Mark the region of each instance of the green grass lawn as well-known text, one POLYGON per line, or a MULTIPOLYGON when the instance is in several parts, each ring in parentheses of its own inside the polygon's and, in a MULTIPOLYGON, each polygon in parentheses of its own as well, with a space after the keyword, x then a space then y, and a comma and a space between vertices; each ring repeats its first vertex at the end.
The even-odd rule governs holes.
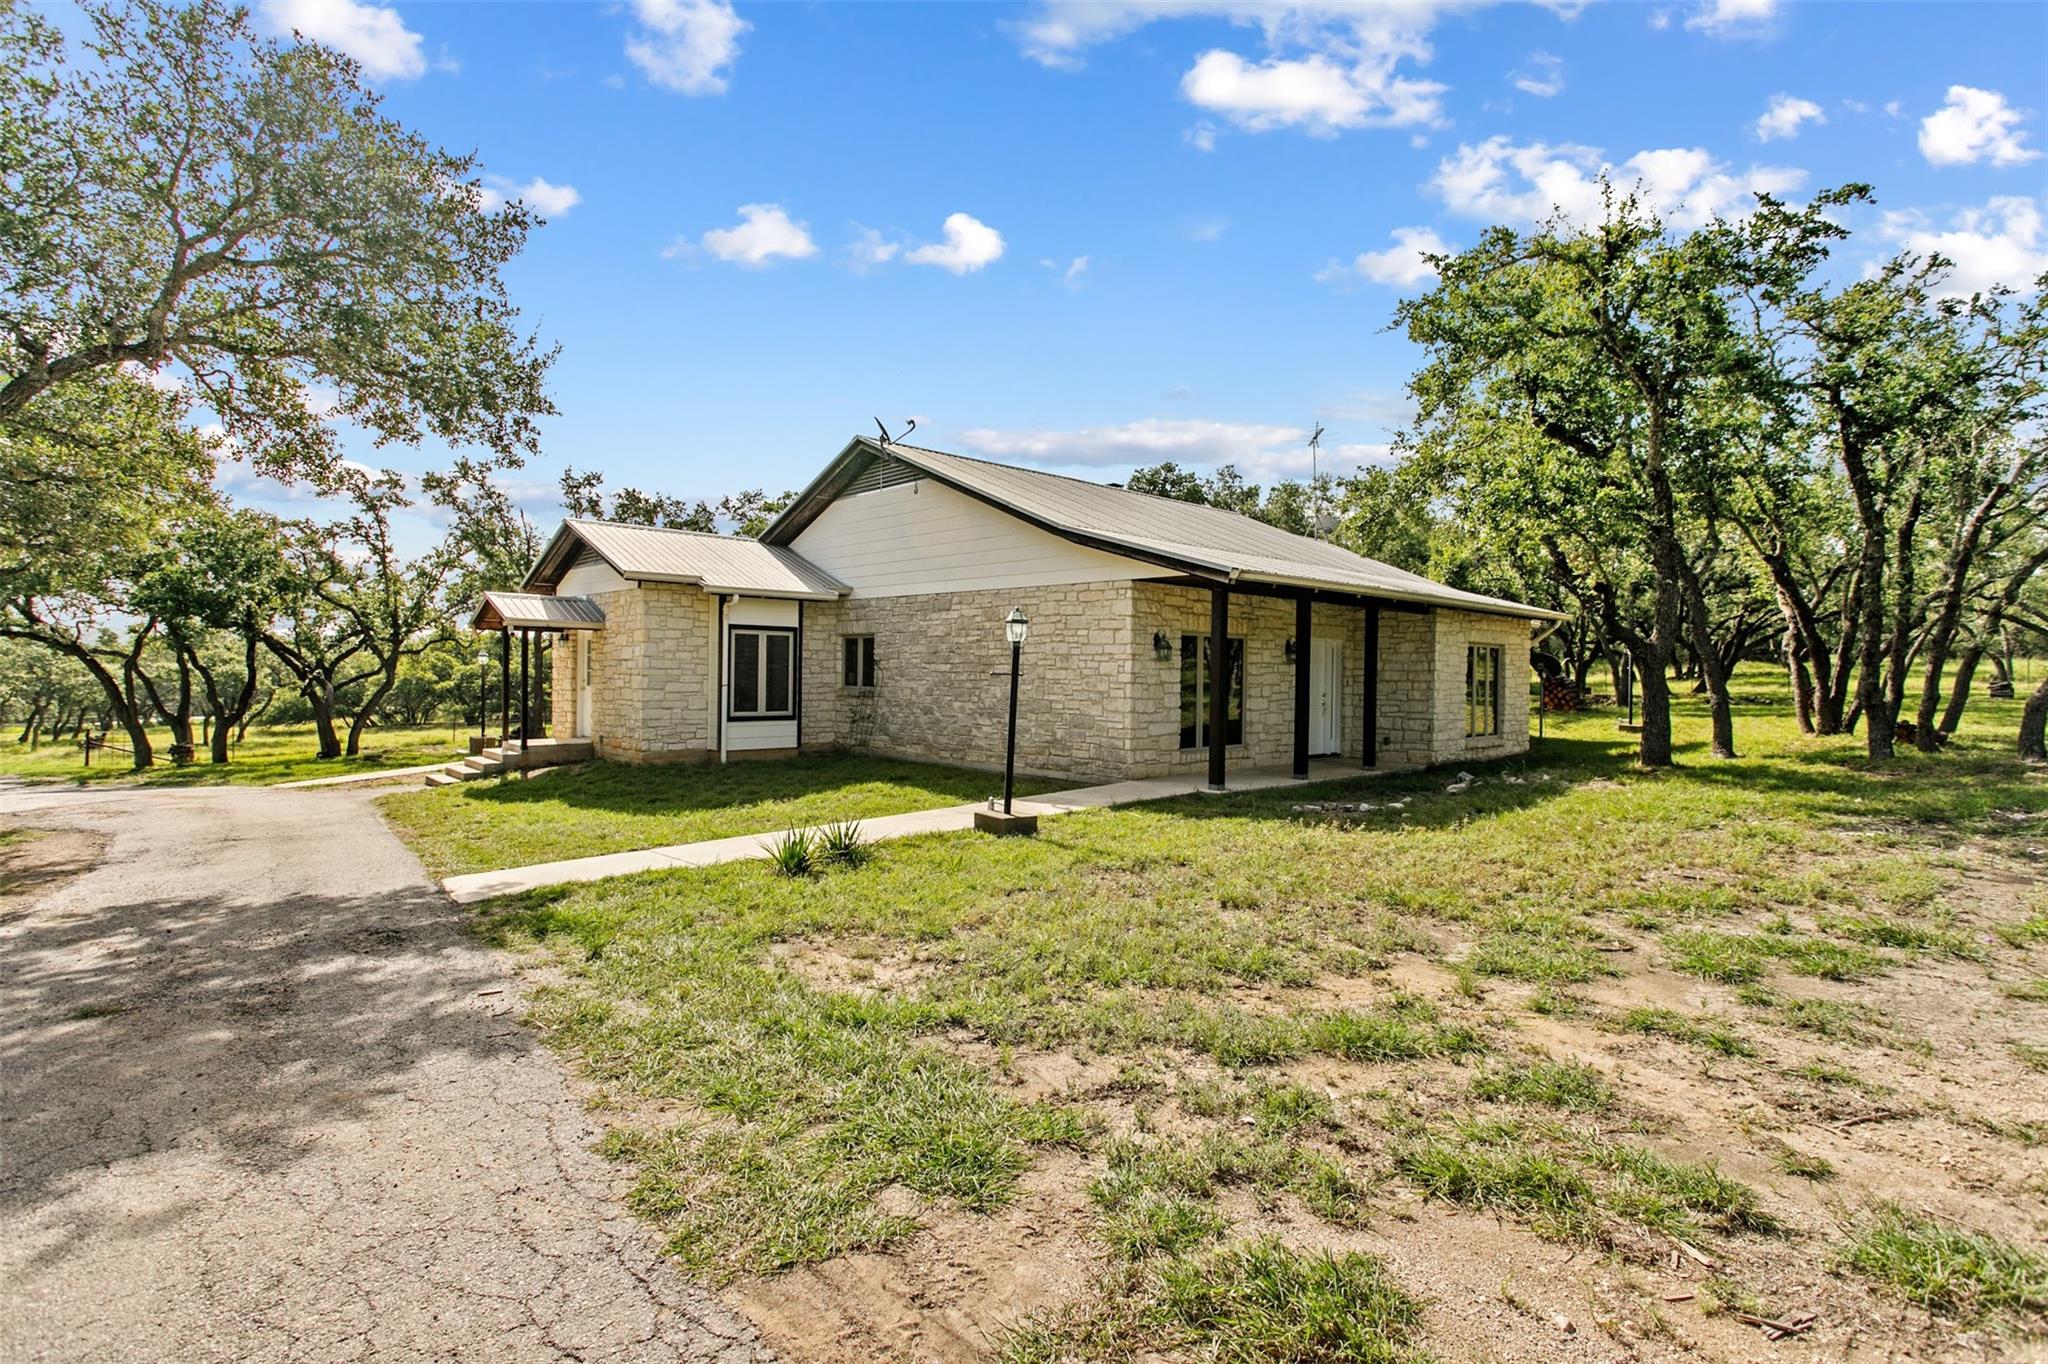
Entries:
MULTIPOLYGON (((437 877, 847 820, 856 820, 981 800, 1000 789, 1000 774, 942 765, 837 754, 794 759, 708 764, 638 765, 598 762, 524 779, 486 779, 451 787, 392 795, 381 803, 387 817, 437 877)), ((1072 784, 1018 778, 1019 795, 1059 789, 1072 784)))
MULTIPOLYGON (((1460 1309, 1484 1315, 1537 1289, 1508 1285, 1513 1247, 1552 1240, 1577 1248, 1555 1300, 1585 1312, 1573 1275, 1627 1279, 1641 1297, 1612 1308, 1645 1337, 1677 1312, 1706 1358, 1751 1358, 1759 1338, 1743 1321, 1795 1290, 1832 1325, 1916 1301, 1938 1309, 1924 1330, 2039 1324, 2041 1259, 2015 1246, 2048 1222, 2048 1185, 2033 1174, 2048 1127, 2022 1110, 2039 1082, 2014 1050, 2048 1021, 2033 995, 2048 956, 2048 777, 2008 756, 2019 704, 1973 702, 1969 726, 1948 751, 1869 766, 1858 738, 1801 737, 1785 713, 1781 677, 1761 667, 1740 674, 1737 761, 1708 758, 1701 708, 1682 702, 1678 769, 1640 772, 1612 713, 1550 717, 1542 744, 1454 795, 1439 771, 1316 786, 1312 799, 1373 804, 1337 822, 1299 813, 1294 789, 1154 803, 1050 819, 1035 840, 941 834, 880 845, 867 866, 790 879, 752 862, 529 892, 481 907, 481 930, 549 971, 530 992, 531 1021, 594 1081, 611 1155, 633 1175, 632 1204, 696 1273, 740 1278, 901 1243, 920 1225, 972 1256, 971 1226, 1023 1201, 1094 1247, 1096 1279, 1000 1338, 1008 1359, 1119 1359, 1158 1349, 1226 1359, 1349 1360, 1461 1355, 1418 1329, 1412 1301, 1484 1295, 1460 1309), (1939 1295, 1905 1293, 1847 1238, 1826 1152, 1858 1151, 1846 1208, 1928 1197, 1920 1157, 1884 1166, 1885 1121, 1904 1111, 1955 1127, 1948 1202, 2006 1222, 1957 1230, 1973 1253, 1939 1295), (1029 1173, 1053 1160, 1082 1162, 1086 1213, 1030 1190, 1029 1173), (1366 1226, 1401 1244, 1410 1282, 1347 1240, 1366 1226), (1472 1222, 1482 1243, 1409 1230, 1420 1207, 1472 1222), (1925 1032, 1895 1017, 1922 987, 1954 996, 1925 1032), (1503 1257, 1460 1280, 1476 1243, 1503 1257), (1978 1263, 2005 1283, 1969 1288, 1978 1263)), ((713 778, 758 827, 855 811, 794 803, 767 765, 716 772, 595 769, 574 777, 393 798, 391 813, 445 867, 472 867, 499 845, 548 856, 595 834, 663 842, 730 831, 713 778)), ((1531 1351, 1556 1338, 1545 1310, 1528 1309, 1531 1351)), ((979 795, 988 778, 966 776, 948 794, 979 795)))
POLYGON ((37 749, 0 741, 0 775, 96 782, 125 781, 170 785, 267 784, 427 764, 466 754, 466 739, 445 726, 374 728, 364 733, 361 753, 354 758, 318 759, 316 738, 311 724, 253 727, 225 766, 209 763, 203 745, 197 762, 178 767, 168 757, 172 739, 169 730, 153 730, 156 764, 142 774, 132 771, 128 755, 114 749, 95 752, 91 769, 84 766, 81 750, 72 743, 46 744, 37 749))

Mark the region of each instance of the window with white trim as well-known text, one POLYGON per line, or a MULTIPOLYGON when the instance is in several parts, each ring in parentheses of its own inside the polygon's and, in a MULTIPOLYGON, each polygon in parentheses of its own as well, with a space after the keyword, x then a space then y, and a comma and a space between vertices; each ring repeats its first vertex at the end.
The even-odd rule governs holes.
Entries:
POLYGON ((1466 737, 1485 737, 1500 733, 1500 691, 1502 651, 1499 647, 1469 646, 1468 651, 1466 686, 1466 737))
POLYGON ((728 661, 729 717, 736 720, 791 718, 794 714, 794 630, 759 627, 732 627, 729 633, 728 661))

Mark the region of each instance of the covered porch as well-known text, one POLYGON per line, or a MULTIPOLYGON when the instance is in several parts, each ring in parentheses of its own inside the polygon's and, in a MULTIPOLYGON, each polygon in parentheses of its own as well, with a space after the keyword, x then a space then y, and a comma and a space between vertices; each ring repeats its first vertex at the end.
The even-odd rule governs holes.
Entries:
MULTIPOLYGON (((532 765, 529 760, 537 742, 546 742, 548 737, 534 732, 547 727, 546 708, 538 705, 535 692, 541 669, 541 650, 548 650, 550 664, 556 639, 601 630, 606 622, 603 610, 587 597, 487 591, 471 621, 471 629, 499 634, 500 713, 500 746, 503 759, 510 766, 532 765), (513 731, 512 635, 519 636, 516 740, 513 731)), ((588 724, 579 726, 575 739, 587 738, 588 724)))

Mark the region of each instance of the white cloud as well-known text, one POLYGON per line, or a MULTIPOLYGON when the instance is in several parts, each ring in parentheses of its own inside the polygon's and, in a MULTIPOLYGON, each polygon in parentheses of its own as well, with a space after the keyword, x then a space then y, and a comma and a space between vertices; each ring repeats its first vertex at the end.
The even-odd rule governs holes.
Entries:
POLYGON ((1759 36, 1769 31, 1778 11, 1778 0, 1704 0, 1700 7, 1684 21, 1687 28, 1718 37, 1748 37, 1759 36))
POLYGON ((545 217, 551 218, 560 217, 581 201, 580 193, 572 186, 554 184, 537 175, 522 186, 502 176, 485 175, 478 196, 479 205, 485 212, 494 212, 510 201, 521 201, 545 217))
MULTIPOLYGON (((1397 4, 1360 4, 1337 0, 1291 0, 1287 3, 1260 3, 1256 0, 1087 0, 1083 3, 1042 3, 1028 20, 1013 26, 1026 56, 1049 66, 1076 69, 1088 48, 1128 34, 1152 22, 1196 18, 1220 19, 1260 30, 1268 52, 1254 59, 1220 47, 1203 52, 1183 78, 1182 93, 1193 104, 1254 132, 1293 128, 1324 136, 1348 128, 1437 123, 1441 117, 1442 85, 1398 73, 1402 62, 1426 63, 1432 55, 1428 35, 1449 0, 1410 0, 1397 4)), ((1186 137, 1203 151, 1214 145, 1214 126, 1199 124, 1186 137)))
MULTIPOLYGON (((1254 482, 1309 473, 1308 427, 1180 418, 1149 418, 1129 422, 1065 430, 1047 429, 1013 430, 977 428, 962 432, 961 443, 969 450, 990 457, 1043 466, 1118 470, 1167 461, 1202 469, 1231 463, 1254 482)), ((1372 444, 1324 445, 1321 457, 1322 472, 1343 474, 1363 464, 1386 461, 1391 454, 1389 446, 1372 444)))
POLYGON ((1813 101, 1781 93, 1772 97, 1763 115, 1758 118, 1753 126, 1754 135, 1761 141, 1792 138, 1796 136, 1802 124, 1807 122, 1826 123, 1826 117, 1820 106, 1813 101))
POLYGON ((2025 291, 2048 267, 2048 240, 2039 203, 2027 196, 1992 197, 1983 208, 1966 208, 1955 213, 1946 228, 1936 227, 1925 214, 1915 211, 1896 211, 1883 215, 1880 234, 1907 250, 1922 255, 1939 254, 1955 263, 1940 292, 1947 296, 1967 296, 2001 284, 2025 291))
POLYGON ((1785 194, 1804 183, 1805 172, 1790 167, 1754 166, 1738 173, 1697 147, 1644 150, 1619 163, 1608 161, 1598 149, 1574 144, 1515 143, 1503 135, 1476 145, 1464 144, 1441 162, 1429 185, 1454 212, 1484 221, 1541 222, 1556 209, 1569 221, 1586 223, 1598 220, 1603 212, 1601 177, 1604 172, 1618 192, 1635 191, 1647 206, 1676 228, 1695 227, 1716 216, 1735 216, 1749 209, 1753 193, 1785 194))
POLYGON ((1918 141, 1922 154, 1934 165, 1969 164, 1988 159, 1995 166, 2013 166, 2040 156, 2039 150, 2023 146, 2027 136, 2018 126, 2027 115, 2008 105, 2002 93, 1954 84, 1948 88, 1945 106, 1922 119, 1918 141))
POLYGON ((738 39, 751 26, 737 16, 727 0, 633 0, 632 10, 639 27, 626 43, 626 55, 655 84, 686 95, 724 94, 729 84, 731 67, 739 54, 738 39))
POLYGON ((1341 130, 1370 126, 1398 126, 1436 122, 1440 115, 1440 97, 1446 88, 1438 83, 1394 76, 1380 63, 1345 64, 1320 53, 1297 59, 1273 58, 1253 64, 1234 53, 1216 49, 1203 53, 1182 79, 1182 93, 1191 102, 1253 132, 1294 127, 1318 136, 1331 136, 1341 130))
POLYGON ((842 250, 842 259, 857 274, 863 274, 896 258, 901 252, 900 245, 885 238, 881 232, 855 223, 854 227, 855 235, 842 250))
POLYGON ((1206 244, 1215 242, 1221 239, 1230 228, 1230 221, 1226 218, 1212 216, 1192 220, 1185 226, 1185 236, 1190 242, 1206 244))
POLYGON ((1041 259, 1039 263, 1041 267, 1054 272, 1060 276, 1061 283, 1071 290, 1078 290, 1082 276, 1089 267, 1090 257, 1086 255, 1078 255, 1063 265, 1060 261, 1052 259, 1041 259))
POLYGON ((702 249, 718 259, 751 267, 762 267, 779 258, 804 259, 816 255, 817 248, 804 223, 792 221, 780 204, 748 204, 740 207, 741 222, 734 227, 707 230, 699 241, 702 249))
POLYGON ((1456 248, 1447 243, 1432 229, 1425 227, 1400 227, 1391 232, 1395 245, 1380 251, 1359 253, 1350 265, 1332 264, 1316 275, 1318 282, 1346 282, 1355 279, 1402 289, 1412 288, 1436 277, 1436 269, 1426 256, 1452 254, 1456 248))
POLYGON ((1306 442, 1309 432, 1302 427, 1174 418, 1150 418, 1113 425, 1091 426, 1069 430, 973 428, 962 433, 963 444, 977 453, 1039 465, 1109 467, 1170 461, 1206 465, 1239 462, 1306 442))
POLYGON ((336 49, 359 61, 367 74, 376 79, 416 79, 427 71, 421 35, 409 29, 395 9, 358 0, 263 0, 261 14, 267 28, 279 35, 296 32, 314 41, 336 49))
POLYGON ((1521 91, 1542 98, 1554 97, 1565 89, 1562 59, 1544 51, 1539 50, 1531 53, 1524 66, 1509 75, 1512 84, 1521 91))
POLYGON ((1216 129, 1214 124, 1205 119, 1198 122, 1184 132, 1183 137, 1186 142, 1197 150, 1204 152, 1213 152, 1216 144, 1216 129))
POLYGON ((1005 244, 1000 232, 966 213, 956 212, 948 216, 943 223, 944 241, 915 248, 905 253, 904 259, 912 263, 938 266, 957 275, 977 271, 1001 257, 1005 244))

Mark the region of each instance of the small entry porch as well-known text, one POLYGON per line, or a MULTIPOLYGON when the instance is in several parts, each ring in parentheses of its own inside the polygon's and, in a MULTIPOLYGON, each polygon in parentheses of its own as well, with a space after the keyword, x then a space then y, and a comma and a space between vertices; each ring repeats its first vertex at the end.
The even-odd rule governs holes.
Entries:
MULTIPOLYGON (((552 651, 556 638, 603 629, 605 621, 603 610, 587 597, 500 592, 486 592, 472 620, 472 629, 497 632, 500 637, 499 664, 500 734, 499 761, 504 766, 534 766, 523 759, 543 737, 535 733, 547 728, 546 708, 536 704, 536 687, 541 669, 541 649, 552 651), (514 731, 514 696, 511 672, 513 634, 519 637, 519 671, 516 709, 518 726, 514 731)), ((579 705, 577 739, 588 739, 588 708, 579 705)))

